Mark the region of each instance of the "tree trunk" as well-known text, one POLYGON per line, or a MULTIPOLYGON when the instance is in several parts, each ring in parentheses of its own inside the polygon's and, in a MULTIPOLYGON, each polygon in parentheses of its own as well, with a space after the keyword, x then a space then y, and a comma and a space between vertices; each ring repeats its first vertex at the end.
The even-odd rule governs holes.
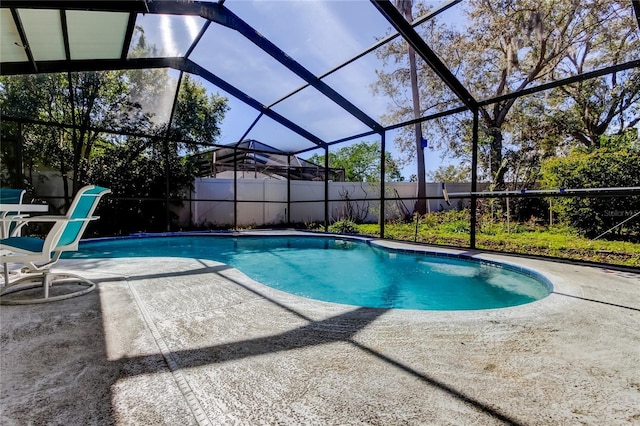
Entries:
MULTIPOLYGON (((418 199, 415 205, 415 211, 422 215, 426 213, 426 179, 424 153, 422 146, 422 138, 421 123, 415 123, 415 141, 417 165, 417 195, 418 199)), ((409 44, 408 49, 413 108, 414 118, 417 119, 421 117, 420 108, 415 49, 409 44)), ((413 22, 412 7, 412 1, 402 0, 396 1, 396 6, 409 23, 413 22)))
POLYGON ((501 129, 498 127, 492 127, 490 133, 491 138, 490 153, 490 170, 494 185, 494 189, 500 191, 506 189, 504 178, 506 171, 506 167, 503 166, 503 158, 502 154, 503 142, 503 137, 501 129))
MULTIPOLYGON (((424 153, 422 145, 422 138, 421 123, 415 123, 415 136, 417 167, 417 181, 418 189, 417 193, 418 199, 415 206, 416 212, 422 215, 427 211, 426 206, 427 200, 425 199, 426 195, 426 178, 424 153)), ((409 45, 410 78, 411 78, 413 107, 414 113, 414 118, 420 118, 420 109, 415 52, 413 48, 409 45)))

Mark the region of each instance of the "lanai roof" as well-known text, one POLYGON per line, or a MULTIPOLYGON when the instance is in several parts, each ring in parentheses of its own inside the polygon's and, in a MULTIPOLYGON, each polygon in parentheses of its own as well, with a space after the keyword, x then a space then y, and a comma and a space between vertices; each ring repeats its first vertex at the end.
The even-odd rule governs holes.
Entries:
MULTIPOLYGON (((409 24, 389 0, 319 1, 236 1, 134 0, 126 1, 4 0, 0 3, 1 33, 1 75, 129 69, 166 68, 177 74, 189 73, 199 79, 212 91, 217 91, 234 101, 230 115, 240 123, 231 139, 256 138, 285 152, 298 153, 361 137, 376 136, 386 130, 412 123, 384 123, 382 117, 392 100, 370 89, 376 80, 376 71, 385 66, 377 53, 385 44, 400 36, 406 39, 442 82, 442 90, 450 90, 456 100, 443 107, 425 112, 424 120, 437 115, 476 109, 497 99, 480 99, 465 86, 416 30, 435 16, 453 22, 464 6, 462 0, 430 1, 431 12, 409 24), (148 43, 157 48, 143 57, 135 53, 136 30, 143 32, 148 43), (265 134, 272 135, 274 140, 265 140, 265 134)), ((591 70, 584 78, 640 65, 638 60, 601 70, 591 70)), ((527 90, 534 91, 563 83, 551 82, 527 90)), ((634 0, 630 5, 638 17, 640 6, 634 0)))

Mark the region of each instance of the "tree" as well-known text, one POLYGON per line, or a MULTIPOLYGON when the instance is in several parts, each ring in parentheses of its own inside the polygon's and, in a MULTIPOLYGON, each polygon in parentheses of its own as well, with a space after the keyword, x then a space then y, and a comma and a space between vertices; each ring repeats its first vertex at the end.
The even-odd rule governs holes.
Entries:
MULTIPOLYGON (((542 2, 535 0, 512 1, 472 0, 467 4, 465 25, 461 29, 450 27, 433 20, 418 28, 422 36, 468 89, 479 99, 498 97, 558 78, 563 78, 581 71, 575 67, 572 71, 567 64, 582 61, 595 63, 597 58, 619 57, 620 61, 633 55, 635 44, 611 41, 612 31, 617 28, 631 32, 637 29, 630 15, 628 2, 621 0, 550 0, 542 2)), ((506 175, 514 169, 512 160, 518 162, 527 157, 519 154, 521 140, 516 138, 520 124, 518 119, 526 116, 512 114, 514 107, 524 100, 508 99, 480 108, 480 128, 481 162, 497 189, 504 188, 506 175)), ((392 96, 397 106, 390 111, 387 117, 411 119, 410 111, 401 89, 408 86, 408 72, 401 70, 387 70, 392 63, 399 64, 402 50, 398 42, 389 44, 378 53, 385 61, 386 68, 378 71, 379 80, 377 88, 392 96)), ((451 154, 469 161, 470 116, 451 116, 423 124, 432 132, 442 135, 451 154)), ((418 69, 421 106, 423 113, 437 112, 455 105, 459 101, 449 91, 434 83, 434 74, 424 63, 418 69)), ((625 95, 624 105, 631 106, 634 98, 625 95)), ((619 104, 614 110, 614 117, 618 117, 622 109, 619 104)), ((422 5, 417 5, 420 15, 427 9, 422 5)), ((619 103, 617 99, 610 97, 608 105, 619 103)), ((626 38, 634 41, 638 36, 630 33, 626 38)), ((526 141, 530 153, 537 149, 531 150, 530 141, 526 141)))
POLYGON ((206 89, 188 75, 184 75, 181 84, 175 116, 171 125, 172 135, 174 139, 179 140, 214 142, 220 135, 220 124, 229 108, 227 102, 229 100, 217 94, 207 95, 206 89))
MULTIPOLYGON (((625 135, 602 142, 609 147, 594 149, 589 152, 576 150, 566 157, 550 158, 543 163, 543 186, 550 189, 568 188, 631 187, 640 186, 640 152, 628 143, 630 138, 625 135)), ((608 230, 640 210, 640 196, 630 196, 616 199, 613 204, 610 198, 598 197, 585 198, 563 197, 554 200, 553 209, 561 218, 587 236, 594 237, 608 230)), ((640 220, 631 220, 624 226, 631 231, 640 232, 640 220)))
MULTIPOLYGON (((182 191, 190 185, 195 172, 192 166, 181 158, 185 151, 196 149, 194 144, 187 145, 179 141, 214 142, 218 138, 220 124, 227 110, 227 100, 217 95, 208 95, 203 87, 187 76, 182 81, 171 131, 166 130, 168 124, 143 106, 162 104, 166 94, 157 85, 177 88, 166 70, 122 71, 56 74, 27 76, 3 77, 0 89, 0 103, 4 114, 63 124, 62 126, 24 125, 21 134, 24 145, 24 156, 30 163, 30 167, 48 166, 57 169, 62 177, 67 205, 73 192, 89 181, 113 189, 115 196, 136 198, 147 197, 159 199, 163 197, 180 198, 182 191), (66 188, 67 176, 72 178, 73 188, 66 188), (105 133, 98 129, 110 129, 124 134, 105 133), (126 136, 132 134, 146 134, 150 137, 126 136), (171 176, 168 189, 165 172, 171 176)), ((164 222, 166 209, 148 203, 133 210, 119 212, 118 218, 133 226, 136 222, 136 214, 143 208, 148 217, 158 217, 164 222)), ((147 226, 155 226, 153 220, 149 220, 147 226)), ((7 127, 7 123, 3 123, 3 136, 7 127)))
MULTIPOLYGON (((168 183, 169 192, 168 197, 173 200, 187 197, 192 186, 195 166, 184 158, 174 154, 174 148, 167 159, 161 137, 154 140, 135 137, 128 137, 125 143, 116 143, 107 145, 102 154, 94 158, 87 171, 87 180, 110 188, 119 199, 107 198, 101 205, 99 225, 102 233, 109 235, 126 235, 132 232, 145 231, 166 231, 166 210, 163 198, 168 185, 165 179, 165 164, 171 178, 168 183)), ((181 202, 172 201, 171 205, 181 205, 181 202)), ((170 212, 170 221, 177 217, 170 212)))
POLYGON ((6 77, 2 79, 1 103, 3 112, 10 115, 63 124, 72 126, 67 128, 60 127, 30 126, 25 128, 22 136, 30 147, 38 147, 31 153, 37 155, 36 160, 47 166, 58 169, 63 179, 66 204, 70 203, 71 195, 83 185, 86 179, 84 166, 90 159, 95 145, 101 142, 101 133, 91 128, 130 129, 134 127, 141 132, 149 122, 148 117, 127 98, 125 72, 81 73, 49 74, 6 77), (68 189, 66 177, 70 175, 72 182, 72 188, 68 189))
MULTIPOLYGON (((86 165, 91 160, 95 144, 99 143, 104 140, 100 132, 91 128, 101 128, 121 130, 134 130, 140 132, 148 131, 152 126, 150 122, 150 115, 144 111, 139 106, 132 103, 128 95, 127 76, 124 71, 114 71, 110 72, 91 72, 68 74, 68 84, 70 89, 67 93, 67 98, 60 99, 59 109, 64 111, 66 106, 64 102, 68 101, 69 108, 70 122, 79 128, 71 129, 71 147, 74 155, 71 160, 73 187, 73 194, 86 183, 86 165)), ((48 120, 55 121, 53 116, 48 120)))
MULTIPOLYGON (((329 153, 329 165, 333 168, 341 168, 345 170, 345 180, 351 182, 380 182, 380 153, 379 146, 375 143, 368 143, 363 141, 356 144, 341 148, 338 151, 329 153)), ((402 181, 399 168, 397 164, 388 152, 386 152, 385 179, 393 181, 402 181)), ((325 158, 323 155, 314 154, 307 160, 319 165, 324 166, 325 158)))
MULTIPOLYGON (((42 149, 37 149, 34 142, 44 139, 24 137, 23 125, 3 120, 0 124, 1 129, 2 161, 2 177, 3 185, 10 181, 14 187, 22 187, 31 189, 29 180, 22 175, 22 164, 24 163, 27 170, 33 170, 35 159, 42 157, 42 149)), ((7 78, 0 78, 0 108, 4 114, 11 108, 13 116, 24 118, 31 118, 36 116, 44 107, 45 96, 36 96, 36 93, 45 93, 46 87, 38 89, 39 81, 35 78, 22 80, 22 84, 8 85, 7 78)))
MULTIPOLYGON (((218 95, 207 95, 205 88, 186 74, 180 87, 166 69, 148 69, 3 77, 0 81, 0 105, 4 114, 61 124, 61 126, 27 125, 22 128, 20 134, 23 150, 31 171, 42 165, 57 169, 62 177, 67 206, 72 193, 88 181, 112 188, 116 196, 138 198, 179 198, 191 184, 196 169, 181 156, 188 151, 196 151, 198 142, 214 143, 219 136, 221 123, 228 109, 227 99, 218 95), (176 90, 179 90, 173 121, 168 123, 176 90), (67 187, 67 175, 72 177, 72 190, 67 187), (122 134, 104 133, 99 129, 108 129, 122 134), (150 137, 129 136, 133 134, 144 134, 150 137)), ((143 203, 127 212, 123 210, 117 216, 122 223, 134 225, 138 217, 157 218, 163 222, 165 209, 143 203), (135 216, 144 208, 145 214, 135 216)), ((142 27, 136 27, 132 41, 133 49, 129 57, 155 57, 158 50, 155 45, 148 45, 142 27)), ((15 131, 2 122, 3 137, 10 132, 16 138, 15 131)), ((155 226, 153 218, 145 225, 155 226)))
POLYGON ((471 177, 470 170, 466 168, 455 165, 449 165, 445 166, 441 166, 435 171, 428 174, 429 179, 433 182, 448 182, 452 183, 459 182, 469 182, 471 177))
MULTIPOLYGON (((623 134, 626 129, 634 126, 640 119, 640 69, 634 68, 557 88, 547 94, 545 98, 545 105, 538 106, 534 111, 530 111, 531 118, 525 123, 518 122, 524 132, 541 133, 531 129, 544 129, 544 135, 539 135, 553 144, 549 147, 566 145, 598 148, 604 134, 611 133, 623 134)), ((637 58, 637 53, 640 48, 640 37, 636 29, 636 25, 628 9, 628 3, 613 1, 604 6, 599 14, 587 15, 582 23, 588 41, 569 50, 564 58, 552 72, 552 79, 558 79, 578 75, 591 70, 620 64, 637 58)))

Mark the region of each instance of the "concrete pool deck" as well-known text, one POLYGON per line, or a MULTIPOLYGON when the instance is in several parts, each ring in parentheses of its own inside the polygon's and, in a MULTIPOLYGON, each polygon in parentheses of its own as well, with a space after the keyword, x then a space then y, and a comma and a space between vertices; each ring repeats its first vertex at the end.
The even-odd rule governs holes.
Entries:
MULTIPOLYGON (((608 424, 640 424, 640 275, 632 272, 460 250, 430 247, 426 249, 462 253, 483 259, 503 261, 536 270, 552 281, 555 291, 543 300, 517 307, 480 311, 421 311, 360 308, 305 299, 264 286, 229 266, 209 260, 176 258, 147 258, 64 260, 55 269, 75 271, 97 282, 97 290, 80 297, 47 304, 0 307, 0 424, 121 425, 272 424, 460 424, 608 424)), ((405 244, 385 241, 396 248, 405 244)))

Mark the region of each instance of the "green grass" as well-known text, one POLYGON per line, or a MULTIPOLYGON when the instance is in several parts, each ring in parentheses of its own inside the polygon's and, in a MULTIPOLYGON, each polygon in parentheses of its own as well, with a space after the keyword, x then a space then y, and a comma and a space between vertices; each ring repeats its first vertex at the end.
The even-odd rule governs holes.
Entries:
MULTIPOLYGON (((533 223, 510 223, 490 221, 486 218, 480 218, 478 232, 476 236, 476 248, 513 253, 549 256, 568 259, 581 260, 636 267, 640 267, 640 244, 620 241, 592 240, 580 236, 568 226, 546 226, 533 223)), ((421 218, 416 239, 416 223, 385 223, 385 238, 407 241, 415 241, 423 243, 468 247, 470 243, 469 232, 469 212, 454 212, 431 213, 421 218)), ((373 236, 379 236, 379 228, 377 224, 362 224, 357 227, 360 234, 373 236)))

